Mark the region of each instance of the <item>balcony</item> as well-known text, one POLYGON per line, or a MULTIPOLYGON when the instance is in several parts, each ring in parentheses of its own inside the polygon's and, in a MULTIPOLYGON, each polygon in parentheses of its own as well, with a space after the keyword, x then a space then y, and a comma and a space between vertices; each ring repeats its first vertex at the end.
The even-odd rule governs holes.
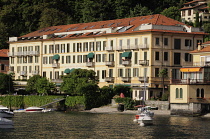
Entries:
POLYGON ((149 64, 149 60, 139 60, 139 65, 146 66, 150 65, 149 64))
POLYGON ((60 64, 58 63, 53 63, 52 66, 54 68, 59 68, 60 64))
POLYGON ((19 72, 20 76, 26 76, 27 75, 27 71, 21 71, 19 72))
POLYGON ((106 47, 106 51, 114 51, 113 46, 108 46, 110 47, 106 47))
POLYGON ((114 77, 105 77, 105 81, 108 82, 114 82, 114 77))
POLYGON ((105 64, 107 66, 114 66, 114 61, 106 61, 105 64))
POLYGON ((8 56, 10 57, 14 57, 14 52, 8 52, 8 56))
POLYGON ((149 45, 147 44, 140 44, 139 47, 141 49, 148 49, 149 47, 149 45))
POLYGON ((139 77, 139 81, 141 82, 145 82, 144 81, 145 80, 146 83, 147 81, 148 83, 149 77, 147 77, 144 79, 144 77, 139 77))
POLYGON ((86 66, 89 67, 93 67, 95 64, 95 62, 86 62, 86 66))
POLYGON ((210 84, 210 80, 202 79, 173 79, 169 82, 171 82, 171 84, 210 84))
POLYGON ((32 75, 39 75, 39 71, 37 70, 33 71, 32 70, 32 75))
POLYGON ((131 77, 121 77, 123 82, 130 82, 131 81, 131 77))
POLYGON ((122 65, 126 66, 131 65, 131 60, 130 59, 128 60, 124 60, 122 61, 122 65))
POLYGON ((23 52, 16 52, 15 51, 14 56, 22 56, 23 54, 23 52))
POLYGON ((30 51, 28 52, 30 56, 34 56, 39 55, 39 51, 30 51))

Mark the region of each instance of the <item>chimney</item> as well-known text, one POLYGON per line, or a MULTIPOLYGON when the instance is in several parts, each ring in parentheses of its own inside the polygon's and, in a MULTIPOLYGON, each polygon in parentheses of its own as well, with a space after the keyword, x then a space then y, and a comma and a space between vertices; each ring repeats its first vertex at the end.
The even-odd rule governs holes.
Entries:
POLYGON ((198 51, 202 49, 201 44, 199 41, 198 46, 198 51))

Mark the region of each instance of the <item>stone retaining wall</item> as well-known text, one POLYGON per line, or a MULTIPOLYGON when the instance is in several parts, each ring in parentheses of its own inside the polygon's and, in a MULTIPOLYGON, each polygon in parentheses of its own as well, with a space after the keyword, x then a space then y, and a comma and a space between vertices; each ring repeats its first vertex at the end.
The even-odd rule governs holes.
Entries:
POLYGON ((169 110, 170 109, 169 105, 170 107, 169 102, 170 101, 153 101, 147 100, 146 102, 145 100, 145 104, 152 107, 158 107, 159 110, 169 110))

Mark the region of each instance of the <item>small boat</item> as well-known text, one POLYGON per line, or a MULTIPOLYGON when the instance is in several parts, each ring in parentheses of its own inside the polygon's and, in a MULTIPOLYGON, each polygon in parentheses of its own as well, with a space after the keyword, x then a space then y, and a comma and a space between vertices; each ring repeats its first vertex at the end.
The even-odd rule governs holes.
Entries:
POLYGON ((13 121, 5 118, 0 118, 0 128, 14 128, 13 121))
POLYGON ((29 107, 24 110, 27 112, 42 112, 43 108, 37 107, 29 107))
POLYGON ((0 106, 0 117, 7 118, 12 118, 14 115, 14 113, 10 111, 9 110, 8 108, 1 105, 0 106))
POLYGON ((138 109, 138 113, 137 113, 135 118, 134 121, 135 122, 136 122, 141 126, 147 125, 151 125, 153 124, 153 120, 154 112, 150 111, 151 109, 151 107, 149 106, 143 106, 139 108, 138 109))

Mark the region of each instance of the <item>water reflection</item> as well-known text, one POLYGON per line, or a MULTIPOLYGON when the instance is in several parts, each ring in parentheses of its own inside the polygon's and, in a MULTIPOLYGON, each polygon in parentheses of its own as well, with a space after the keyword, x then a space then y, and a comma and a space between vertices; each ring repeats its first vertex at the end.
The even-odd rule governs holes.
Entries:
POLYGON ((51 112, 49 113, 17 113, 13 119, 15 129, 11 130, 0 130, 1 139, 11 139, 9 138, 19 139, 26 138, 53 139, 57 138, 62 139, 87 139, 85 138, 97 139, 101 138, 106 139, 116 139, 121 138, 125 139, 148 138, 205 138, 209 137, 210 123, 210 118, 186 117, 162 116, 154 116, 154 126, 149 126, 141 127, 135 123, 133 123, 134 115, 126 114, 101 114, 83 113, 71 112, 67 113, 61 112, 51 112))

